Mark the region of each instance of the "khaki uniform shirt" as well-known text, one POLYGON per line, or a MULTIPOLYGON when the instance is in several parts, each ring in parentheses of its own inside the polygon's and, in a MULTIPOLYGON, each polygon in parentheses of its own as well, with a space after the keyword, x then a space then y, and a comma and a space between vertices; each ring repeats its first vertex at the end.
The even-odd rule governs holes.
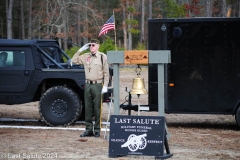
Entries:
POLYGON ((91 53, 86 53, 82 55, 78 55, 81 54, 78 52, 74 54, 74 55, 72 58, 72 62, 76 63, 77 64, 83 64, 85 69, 85 72, 86 80, 94 81, 99 80, 103 80, 104 82, 104 86, 106 86, 107 88, 109 81, 109 69, 107 61, 107 57, 104 53, 98 52, 97 52, 93 57, 91 53), (102 59, 101 61, 101 57, 102 55, 102 59))

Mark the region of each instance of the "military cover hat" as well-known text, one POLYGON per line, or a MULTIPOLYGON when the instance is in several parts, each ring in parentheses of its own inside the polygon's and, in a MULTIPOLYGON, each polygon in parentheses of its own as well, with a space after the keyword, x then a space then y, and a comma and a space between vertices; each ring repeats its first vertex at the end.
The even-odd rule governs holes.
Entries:
POLYGON ((100 44, 100 41, 98 39, 92 38, 90 41, 90 43, 93 43, 100 44))

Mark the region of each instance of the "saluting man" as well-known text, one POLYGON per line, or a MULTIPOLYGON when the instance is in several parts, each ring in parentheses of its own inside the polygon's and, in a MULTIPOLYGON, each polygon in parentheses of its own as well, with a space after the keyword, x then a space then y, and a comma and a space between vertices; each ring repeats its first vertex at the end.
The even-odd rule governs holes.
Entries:
POLYGON ((85 113, 86 131, 82 134, 79 136, 82 137, 93 136, 98 137, 100 136, 101 126, 101 114, 102 98, 102 94, 107 92, 107 88, 109 81, 109 69, 107 61, 107 57, 105 54, 98 51, 100 44, 99 40, 95 39, 90 39, 90 43, 86 44, 75 53, 71 61, 77 64, 83 64, 85 69, 86 83, 84 92, 85 106, 85 113), (86 53, 82 55, 79 55, 80 53, 89 48, 90 48, 90 53, 86 53), (95 124, 93 127, 92 118, 95 117, 95 124))

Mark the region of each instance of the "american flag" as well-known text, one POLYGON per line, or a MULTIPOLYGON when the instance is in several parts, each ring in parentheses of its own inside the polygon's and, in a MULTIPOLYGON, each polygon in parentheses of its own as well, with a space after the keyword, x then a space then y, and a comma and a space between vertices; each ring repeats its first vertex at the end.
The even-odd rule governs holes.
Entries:
POLYGON ((101 36, 103 34, 107 34, 109 30, 114 30, 115 26, 114 21, 114 15, 112 15, 103 26, 98 36, 101 36))

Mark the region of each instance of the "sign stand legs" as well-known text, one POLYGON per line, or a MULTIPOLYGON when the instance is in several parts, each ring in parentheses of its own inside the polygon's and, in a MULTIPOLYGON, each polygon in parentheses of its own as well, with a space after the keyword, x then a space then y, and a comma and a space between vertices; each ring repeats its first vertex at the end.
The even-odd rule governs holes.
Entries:
POLYGON ((174 155, 170 153, 170 151, 168 143, 167 135, 167 131, 165 130, 164 144, 166 150, 166 154, 163 155, 163 157, 155 157, 155 159, 165 159, 169 158, 173 156, 174 155))

